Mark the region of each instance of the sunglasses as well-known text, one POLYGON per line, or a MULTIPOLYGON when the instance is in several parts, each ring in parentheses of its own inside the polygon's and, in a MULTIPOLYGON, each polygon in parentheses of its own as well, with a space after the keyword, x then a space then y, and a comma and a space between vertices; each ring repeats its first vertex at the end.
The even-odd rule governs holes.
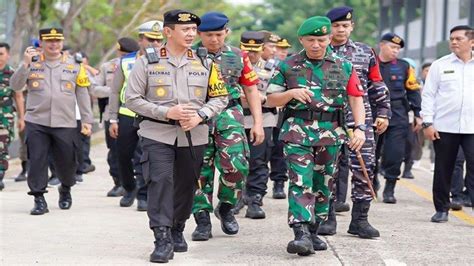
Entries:
POLYGON ((155 42, 160 43, 161 41, 162 40, 150 38, 146 37, 147 41, 151 43, 155 42))

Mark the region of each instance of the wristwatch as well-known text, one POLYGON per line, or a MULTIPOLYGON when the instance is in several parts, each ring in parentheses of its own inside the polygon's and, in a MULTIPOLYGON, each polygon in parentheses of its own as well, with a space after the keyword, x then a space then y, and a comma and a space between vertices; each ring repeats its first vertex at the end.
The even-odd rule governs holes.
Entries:
POLYGON ((367 126, 364 124, 360 124, 356 126, 355 125, 355 129, 358 129, 362 131, 363 132, 365 132, 367 130, 367 126))
POLYGON ((422 128, 425 129, 433 125, 433 123, 423 122, 422 124, 422 128))
POLYGON ((202 118, 203 121, 207 121, 208 119, 208 117, 205 112, 204 112, 200 110, 196 113, 202 118))

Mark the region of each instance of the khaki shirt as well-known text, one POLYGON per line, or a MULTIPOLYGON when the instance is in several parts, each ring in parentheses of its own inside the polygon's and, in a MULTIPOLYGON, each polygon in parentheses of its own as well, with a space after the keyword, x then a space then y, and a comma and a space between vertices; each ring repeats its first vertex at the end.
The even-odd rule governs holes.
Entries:
POLYGON ((120 58, 119 58, 117 63, 117 67, 114 73, 112 81, 112 86, 110 87, 109 102, 109 119, 112 120, 118 120, 118 114, 121 103, 120 102, 120 93, 122 89, 123 85, 125 81, 125 77, 120 65, 120 58))
MULTIPOLYGON (((100 68, 100 72, 95 78, 95 86, 92 88, 91 93, 94 96, 98 98, 109 98, 111 91, 112 84, 114 76, 114 73, 119 66, 120 60, 119 58, 115 58, 108 61, 103 64, 100 68)), ((110 118, 109 111, 110 102, 106 107, 103 116, 104 114, 103 120, 107 122, 110 118)))
MULTIPOLYGON (((274 70, 268 70, 264 69, 266 61, 261 58, 254 66, 254 70, 259 78, 259 83, 256 85, 261 95, 265 96, 269 84, 269 80, 270 80, 274 70)), ((276 127, 278 120, 278 114, 274 114, 270 112, 265 112, 267 113, 262 113, 263 119, 262 127, 276 127)), ((252 128, 254 123, 253 119, 254 118, 250 115, 244 117, 244 125, 246 129, 252 128)), ((243 104, 243 108, 249 108, 248 104, 243 104)), ((262 107, 268 107, 263 105, 262 107)))
POLYGON ((81 117, 81 122, 91 124, 94 122, 90 97, 88 90, 90 82, 85 69, 81 64, 76 63, 73 57, 64 55, 60 59, 53 61, 46 61, 42 55, 40 61, 31 63, 27 69, 24 64, 16 71, 11 80, 11 85, 14 90, 21 91, 25 85, 28 91, 28 100, 26 104, 26 110, 25 121, 53 128, 60 127, 73 128, 77 127, 75 106, 77 101, 81 117))
MULTIPOLYGON (((166 115, 170 107, 180 104, 191 103, 196 109, 203 111, 210 119, 223 110, 228 103, 226 89, 222 82, 223 91, 219 92, 208 88, 220 86, 211 86, 217 77, 217 71, 210 71, 204 67, 201 61, 193 51, 189 50, 181 59, 171 56, 166 48, 163 46, 155 49, 160 59, 159 63, 149 64, 145 56, 140 57, 135 64, 128 80, 128 85, 125 95, 127 107, 138 114, 157 120, 168 121, 166 115)), ((165 144, 174 145, 177 140, 177 146, 189 146, 185 134, 180 125, 170 125, 145 120, 140 123, 139 135, 165 144)), ((208 126, 204 124, 197 126, 191 130, 193 145, 204 145, 208 143, 208 126)))

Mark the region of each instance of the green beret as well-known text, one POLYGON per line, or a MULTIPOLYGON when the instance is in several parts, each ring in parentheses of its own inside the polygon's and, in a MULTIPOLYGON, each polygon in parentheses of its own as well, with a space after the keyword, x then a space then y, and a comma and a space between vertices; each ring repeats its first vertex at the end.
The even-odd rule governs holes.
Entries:
POLYGON ((297 34, 299 37, 304 36, 310 35, 315 36, 320 36, 327 35, 331 33, 331 22, 328 17, 319 16, 316 16, 309 18, 303 22, 299 29, 298 28, 297 34))

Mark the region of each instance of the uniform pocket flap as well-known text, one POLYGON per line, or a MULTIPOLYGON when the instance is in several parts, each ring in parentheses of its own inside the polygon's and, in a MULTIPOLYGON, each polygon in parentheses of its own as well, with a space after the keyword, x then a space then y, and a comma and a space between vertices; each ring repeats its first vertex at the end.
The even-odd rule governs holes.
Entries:
POLYGON ((170 77, 151 77, 148 82, 150 87, 167 86, 172 86, 172 81, 170 77))

